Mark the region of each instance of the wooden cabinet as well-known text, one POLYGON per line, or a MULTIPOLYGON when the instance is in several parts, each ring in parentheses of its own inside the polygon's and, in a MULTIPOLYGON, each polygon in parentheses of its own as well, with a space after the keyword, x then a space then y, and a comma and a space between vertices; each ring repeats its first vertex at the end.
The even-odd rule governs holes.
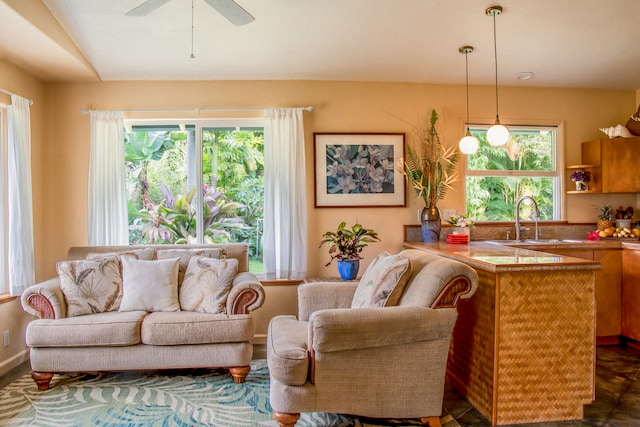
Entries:
POLYGON ((640 151, 640 137, 627 138, 601 139, 582 143, 582 164, 590 168, 593 175, 593 192, 599 191, 606 193, 640 192, 640 174, 636 173, 639 167, 640 151))
POLYGON ((624 249, 622 257, 623 259, 623 282, 622 305, 622 334, 627 337, 640 342, 640 250, 624 249))
MULTIPOLYGON (((601 264, 601 269, 596 272, 595 285, 596 311, 596 335, 598 339, 598 344, 614 344, 618 342, 621 334, 625 335, 621 327, 622 309, 621 305, 622 295, 622 249, 545 249, 544 252, 584 259, 593 260, 601 264)), ((638 297, 636 301, 640 301, 640 282, 638 282, 638 297)), ((637 304, 638 308, 638 320, 640 320, 640 304, 637 304)), ((638 260, 640 260, 640 251, 638 251, 638 260)), ((640 334, 640 322, 637 330, 640 334)))

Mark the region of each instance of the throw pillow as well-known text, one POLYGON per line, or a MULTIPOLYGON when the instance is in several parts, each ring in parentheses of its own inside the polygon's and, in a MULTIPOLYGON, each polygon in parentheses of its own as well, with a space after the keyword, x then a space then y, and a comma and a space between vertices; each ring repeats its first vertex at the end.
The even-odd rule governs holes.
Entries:
POLYGON ((177 280, 179 258, 160 260, 139 260, 127 257, 122 258, 123 295, 119 311, 130 311, 141 310, 149 312, 160 311, 179 311, 180 307, 178 299, 177 280))
POLYGON ((60 281, 60 285, 67 307, 67 316, 71 317, 95 313, 118 310, 122 293, 122 283, 119 262, 114 256, 97 260, 79 260, 58 262, 56 268, 60 281))
POLYGON ((375 258, 367 268, 357 286, 355 294, 352 302, 351 308, 395 306, 398 302, 411 275, 411 266, 409 260, 399 255, 392 255, 387 252, 383 252, 375 258))
POLYGON ((156 251, 157 259, 179 258, 178 286, 180 287, 183 282, 185 272, 192 256, 203 256, 211 258, 224 258, 221 253, 220 249, 210 249, 201 248, 197 249, 160 249, 156 251))
POLYGON ((211 313, 225 313, 226 301, 238 269, 238 260, 234 258, 226 259, 216 259, 197 256, 192 256, 187 268, 182 286, 179 292, 181 310, 211 313))

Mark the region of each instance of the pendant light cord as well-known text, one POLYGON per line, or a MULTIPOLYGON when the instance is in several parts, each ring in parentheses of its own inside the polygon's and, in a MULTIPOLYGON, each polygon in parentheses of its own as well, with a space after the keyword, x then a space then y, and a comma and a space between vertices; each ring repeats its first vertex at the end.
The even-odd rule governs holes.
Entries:
MULTIPOLYGON (((195 58, 194 51, 194 0, 191 0, 191 48, 191 52, 190 57, 191 59, 195 58)), ((495 23, 494 26, 495 28, 495 23)))
POLYGON ((493 18, 494 52, 495 76, 495 83, 496 105, 496 117, 498 120, 499 114, 498 79, 498 66, 497 53, 496 20, 496 13, 493 13, 493 18))
POLYGON ((467 129, 468 131, 469 121, 469 83, 468 62, 468 51, 465 51, 465 55, 466 73, 466 99, 467 119, 467 129))

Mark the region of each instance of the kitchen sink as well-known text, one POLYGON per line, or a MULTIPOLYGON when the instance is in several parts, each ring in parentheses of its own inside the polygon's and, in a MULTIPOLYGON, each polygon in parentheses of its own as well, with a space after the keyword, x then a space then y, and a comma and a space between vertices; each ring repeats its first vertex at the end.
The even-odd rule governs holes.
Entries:
POLYGON ((486 243, 499 244, 513 244, 522 243, 522 241, 514 240, 485 240, 486 243))
POLYGON ((563 241, 559 239, 526 239, 525 238, 524 243, 543 244, 559 243, 563 241))

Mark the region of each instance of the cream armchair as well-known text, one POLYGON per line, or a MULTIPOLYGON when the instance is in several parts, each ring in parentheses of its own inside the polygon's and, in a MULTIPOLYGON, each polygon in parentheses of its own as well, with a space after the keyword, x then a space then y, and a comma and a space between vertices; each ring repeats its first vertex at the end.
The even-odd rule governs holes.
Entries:
POLYGON ((374 260, 359 283, 309 283, 301 285, 298 292, 299 317, 284 315, 273 318, 268 329, 267 354, 270 377, 270 403, 274 410, 274 417, 280 427, 293 427, 302 412, 329 412, 379 418, 416 418, 432 426, 440 426, 447 359, 451 338, 457 315, 456 304, 459 298, 469 298, 475 291, 478 281, 477 273, 470 267, 459 262, 417 250, 407 250, 395 255, 409 260, 410 268, 406 275, 406 285, 399 295, 397 305, 382 307, 351 308, 372 272, 374 260))

